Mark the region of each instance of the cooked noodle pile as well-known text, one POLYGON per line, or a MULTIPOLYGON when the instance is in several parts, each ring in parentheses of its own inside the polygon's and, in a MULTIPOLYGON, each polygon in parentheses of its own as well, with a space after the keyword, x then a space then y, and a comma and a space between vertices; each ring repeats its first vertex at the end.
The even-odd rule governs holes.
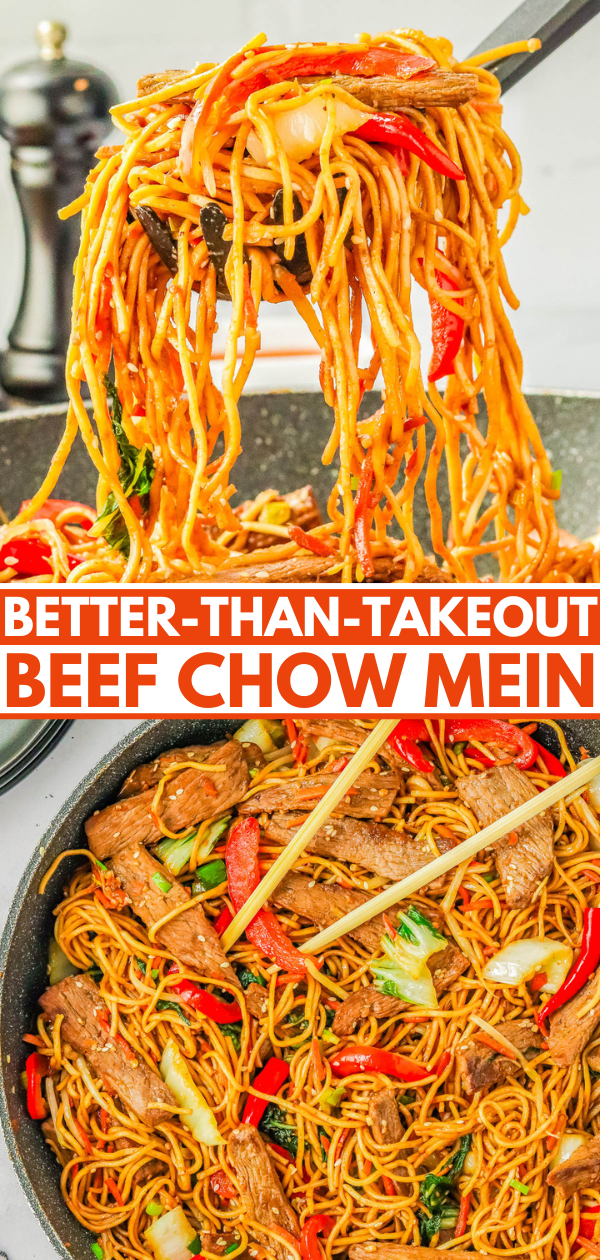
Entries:
MULTIPOLYGON (((489 852, 445 877, 443 887, 417 894, 412 904, 442 923, 444 935, 468 957, 469 965, 431 1012, 413 1005, 392 1019, 366 1018, 351 1037, 338 1039, 331 1033, 331 1013, 343 997, 371 981, 369 952, 345 936, 322 955, 322 981, 285 975, 243 937, 230 953, 231 962, 261 977, 268 999, 267 1015, 259 1021, 245 1013, 237 1039, 172 994, 171 958, 156 945, 129 909, 111 909, 88 863, 75 873, 56 912, 56 939, 78 969, 94 969, 113 1029, 154 1071, 169 1038, 175 1038, 225 1140, 240 1122, 251 1083, 264 1059, 272 1055, 288 1059, 291 1074, 277 1096, 280 1131, 266 1133, 270 1156, 301 1223, 321 1211, 334 1218, 333 1231, 322 1243, 326 1256, 345 1254, 348 1244, 377 1241, 416 1244, 429 1213, 420 1200, 426 1175, 442 1173, 467 1135, 469 1150, 455 1193, 471 1197, 461 1246, 486 1253, 565 1258, 578 1252, 581 1212, 600 1202, 598 1189, 567 1201, 548 1187, 545 1179, 563 1127, 600 1133, 600 1087, 593 1045, 567 1070, 554 1065, 546 1044, 495 1088, 469 1096, 463 1087, 454 1052, 460 1039, 478 1032, 477 1018, 490 1025, 534 1016, 540 1002, 526 984, 506 988, 483 981, 482 968, 501 946, 533 935, 579 944, 584 907, 596 903, 600 868, 598 815, 582 795, 558 807, 554 866, 525 909, 510 910, 489 852), (399 1051, 431 1070, 426 1083, 404 1085, 368 1070, 341 1081, 332 1076, 330 1059, 347 1041, 399 1051), (374 1090, 395 1085, 404 1136, 400 1142, 379 1146, 366 1120, 374 1090), (294 1133, 296 1145, 282 1151, 283 1134, 294 1133), (324 1101, 341 1082, 345 1087, 333 1103, 324 1101)), ((153 1255, 143 1234, 155 1218, 145 1212, 148 1205, 182 1206, 196 1230, 206 1233, 234 1233, 234 1254, 268 1257, 272 1251, 255 1240, 252 1223, 243 1212, 226 1146, 201 1146, 176 1116, 150 1130, 109 1093, 60 1035, 60 1018, 52 1025, 40 1015, 37 1028, 54 1070, 53 1126, 47 1136, 63 1167, 61 1187, 70 1209, 85 1227, 97 1234, 105 1256, 144 1257, 153 1255), (131 1180, 150 1158, 162 1161, 145 1182, 131 1180)), ((462 840, 476 829, 474 817, 453 790, 456 777, 481 770, 481 761, 432 740, 443 781, 437 790, 419 773, 410 774, 403 793, 384 820, 391 829, 424 839, 435 856, 440 836, 462 840)), ((295 867, 313 880, 373 892, 387 883, 354 864, 306 855, 295 867)), ((289 751, 257 774, 248 797, 263 783, 313 775, 351 749, 340 739, 297 767, 289 751)), ((278 911, 279 920, 297 945, 311 937, 315 928, 291 912, 278 911)), ((213 921, 229 900, 226 885, 204 895, 203 909, 213 921)), ((541 757, 527 774, 537 790, 554 781, 541 757)), ((298 1241, 274 1231, 269 1242, 298 1255, 298 1241)), ((260 855, 263 872, 281 850, 263 838, 260 855)), ((559 734, 564 765, 574 766, 559 728, 549 723, 559 734)), ((178 973, 209 985, 211 980, 185 967, 178 973)), ((492 760, 499 751, 485 747, 492 760)))
MULTIPOLYGON (((82 237, 75 273, 72 334, 67 363, 69 405, 66 429, 44 484, 4 534, 3 542, 39 534, 48 551, 43 580, 93 581, 206 580, 228 571, 234 579, 254 559, 244 546, 248 536, 231 505, 232 475, 242 442, 238 403, 260 344, 260 303, 291 301, 312 333, 321 355, 320 381, 333 418, 322 461, 337 462, 338 475, 327 505, 328 520, 303 540, 269 514, 257 528, 269 537, 260 558, 267 565, 309 556, 330 558, 307 576, 416 581, 423 573, 429 540, 417 538, 413 525, 414 488, 423 479, 431 521, 431 543, 447 577, 475 582, 478 555, 501 582, 600 580, 599 560, 590 544, 559 536, 554 509, 560 491, 522 389, 522 360, 506 311, 517 307, 501 253, 526 207, 520 195, 520 157, 502 126, 499 83, 479 58, 458 64, 449 42, 411 30, 361 37, 360 45, 298 45, 291 53, 308 55, 309 77, 284 69, 291 50, 256 39, 220 66, 202 65, 189 74, 172 73, 142 81, 145 95, 115 108, 114 121, 125 134, 123 146, 102 148, 83 195, 65 213, 82 212, 82 237), (439 173, 409 145, 377 143, 355 134, 375 112, 363 90, 367 78, 328 76, 328 65, 350 49, 360 57, 387 50, 422 58, 446 74, 473 76, 475 96, 457 105, 431 105, 410 94, 395 110, 422 137, 465 173, 462 179, 439 173), (72 529, 73 515, 35 519, 55 485, 79 428, 98 475, 97 508, 104 515, 92 535, 72 529), (438 366, 446 348, 450 374, 442 395, 439 372, 425 372, 410 310, 413 283, 428 292, 438 339, 438 366), (307 157, 293 158, 279 128, 300 108, 321 107, 322 134, 307 157), (231 298, 218 317, 229 321, 220 389, 215 382, 211 359, 219 295, 231 298), (358 420, 360 401, 381 372, 384 404, 371 418, 358 420), (216 255, 201 216, 209 203, 225 227, 216 255), (436 486, 443 475, 448 481, 452 509, 449 533, 443 527, 436 486), (374 347, 369 363, 358 360, 363 319, 374 347), (146 463, 146 478, 137 483, 123 443, 146 463), (107 399, 106 373, 113 374, 119 398, 107 399), (323 56, 323 78, 309 64, 314 51, 323 56), (81 398, 84 381, 90 390, 93 421, 81 398), (486 398, 487 426, 481 420, 478 396, 486 398), (121 440, 115 430, 115 411, 122 409, 121 440), (436 433, 428 456, 426 432, 436 433), (300 251, 309 270, 301 275, 300 251)), ((4 548, 4 580, 24 574, 4 548)))

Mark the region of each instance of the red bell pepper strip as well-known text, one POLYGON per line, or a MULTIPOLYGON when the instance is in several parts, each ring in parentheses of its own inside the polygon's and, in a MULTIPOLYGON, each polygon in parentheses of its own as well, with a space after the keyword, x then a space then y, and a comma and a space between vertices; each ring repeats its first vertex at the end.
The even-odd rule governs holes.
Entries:
POLYGON ((47 1106, 42 1094, 41 1084, 42 1078, 50 1073, 48 1058, 35 1050, 26 1058, 27 1092, 27 1108, 32 1119, 41 1120, 45 1118, 48 1111, 47 1106))
POLYGON ((546 1018, 578 993, 600 963, 600 907, 585 907, 583 918, 583 933, 580 954, 563 983, 555 994, 552 994, 535 1018, 540 1029, 546 1018))
POLYGON ((237 1197, 237 1191, 230 1179, 222 1169, 219 1169, 209 1177, 209 1186, 212 1192, 222 1199, 228 1200, 237 1197))
POLYGON ((318 45, 308 49, 274 50, 273 60, 260 62, 254 71, 250 61, 248 72, 231 80, 223 92, 226 107, 232 110, 239 108, 251 94, 274 83, 293 79, 297 77, 328 76, 335 73, 368 77, 372 76, 391 75, 406 80, 433 69, 436 63, 430 58, 404 53, 398 50, 378 48, 362 49, 358 48, 336 49, 326 45, 318 45))
MULTIPOLYGON (((260 833, 258 821, 251 817, 239 820, 230 831, 226 844, 225 857, 230 895, 237 913, 260 882, 260 872, 258 860, 260 833)), ((261 909, 246 928, 246 937, 268 957, 284 970, 294 974, 306 974, 306 959, 290 942, 274 912, 261 909)))
MULTIPOLYGON (((76 509, 81 516, 81 524, 92 525, 96 518, 96 513, 88 506, 76 501, 57 499, 49 499, 33 514, 32 520, 48 519, 54 522, 60 514, 68 509, 76 509)), ((19 514, 29 508, 32 500, 25 500, 21 503, 19 514)))
POLYGON ((342 1078, 365 1071, 378 1072, 409 1082, 417 1082, 432 1074, 421 1064, 401 1054, 376 1047, 354 1045, 350 1045, 337 1052, 329 1061, 334 1075, 342 1078))
POLYGON ((203 989, 197 984, 191 980, 183 979, 171 987, 171 992, 181 997, 186 1003, 218 1024, 226 1024, 242 1020, 242 1011, 236 1000, 230 1003, 219 999, 213 994, 203 989))
MULTIPOLYGON (((595 1221, 580 1217, 580 1222, 579 1233, 582 1238, 587 1240, 593 1238, 595 1226, 595 1221)), ((600 1211, 600 1204, 595 1204, 591 1206, 586 1205, 583 1209, 586 1215, 597 1215, 600 1211)))
POLYGON ((460 1238, 466 1233, 471 1196, 470 1192, 461 1196, 460 1203, 459 1214, 454 1236, 456 1238, 460 1238))
POLYGON ((226 904, 220 912, 213 924, 214 930, 219 937, 223 935, 226 929, 233 920, 233 916, 228 906, 226 904))
POLYGON ((430 742, 430 734, 423 720, 401 719, 397 725, 388 737, 388 742, 398 755, 420 773, 431 773, 434 769, 434 764, 425 757, 418 745, 417 741, 430 742))
POLYGON ((371 513, 373 506, 371 491, 373 480, 373 472, 372 457, 369 451, 364 460, 354 503, 354 540, 360 565, 365 578, 371 578, 374 574, 374 565, 371 551, 370 534, 371 513))
POLYGON ((567 771, 564 765, 557 757, 542 746, 536 741, 532 741, 535 745, 548 773, 553 776, 558 777, 566 777, 567 771))
POLYGON ((536 761, 538 754, 538 746, 522 729, 515 725, 498 719, 466 717, 446 720, 445 729, 445 737, 450 743, 474 738, 483 743, 493 743, 516 754, 514 760, 516 766, 523 770, 529 769, 536 761))
POLYGON ((441 1077, 446 1069, 452 1061, 452 1052, 447 1049, 441 1055, 435 1068, 435 1075, 439 1078, 441 1077))
POLYGON ((405 115, 401 114, 375 112, 352 134, 369 142, 387 144, 394 148, 406 149, 420 158, 434 170, 447 177, 456 180, 465 180, 465 174, 448 156, 441 148, 432 141, 405 115))
MULTIPOLYGON (((49 545, 36 537, 17 537, 3 545, 0 549, 0 569, 9 567, 15 569, 20 576, 39 576, 52 573, 52 568, 49 559, 52 553, 49 545)), ((68 562, 71 570, 81 562, 79 558, 69 555, 68 562)))
POLYGON ((335 554, 335 549, 329 541, 323 538, 311 535, 306 532, 297 525, 291 524, 288 530, 290 538, 296 545, 319 556, 331 556, 335 554))
MULTIPOLYGON (((465 321, 454 312, 449 310, 438 300, 430 297, 430 304, 432 323, 432 334, 433 352, 428 371, 428 381, 434 382, 452 374, 454 370, 454 361, 463 341, 465 321)), ((458 287, 455 280, 437 268, 435 272, 437 283, 441 289, 451 292, 456 291, 458 287)), ((462 299, 457 300, 462 306, 462 299)))
MULTIPOLYGON (((261 1092, 275 1096, 284 1082, 288 1079, 290 1071, 288 1063, 284 1060, 272 1056, 254 1079, 253 1086, 261 1092)), ((268 1104, 265 1100, 250 1095, 245 1106, 242 1119, 243 1123, 258 1127, 268 1104)))
POLYGON ((318 1214, 307 1219, 302 1226, 300 1244, 301 1254, 304 1260, 321 1260, 321 1253, 317 1241, 317 1235, 321 1233, 328 1238, 334 1224, 333 1218, 325 1214, 318 1214))

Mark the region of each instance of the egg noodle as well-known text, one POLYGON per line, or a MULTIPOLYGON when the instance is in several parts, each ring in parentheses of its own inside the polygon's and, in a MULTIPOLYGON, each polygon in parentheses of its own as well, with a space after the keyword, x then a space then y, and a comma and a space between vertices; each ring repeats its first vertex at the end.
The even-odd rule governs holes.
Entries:
MULTIPOLYGON (((328 522, 311 531, 308 544, 268 515, 256 528, 269 536, 259 558, 266 566, 313 553, 324 558, 318 577, 374 578, 391 557, 394 580, 417 581, 427 565, 413 522, 414 489, 423 477, 434 551, 450 579, 477 582, 476 557, 502 582, 600 580, 600 560, 591 543, 559 536, 554 507, 560 489, 522 390, 522 360, 506 311, 517 307, 501 252, 526 208, 519 191, 522 169, 516 148, 503 129, 499 82, 478 57, 458 63, 448 40, 405 29, 361 38, 357 45, 267 46, 261 34, 223 63, 151 77, 143 95, 113 109, 114 124, 124 132, 123 146, 103 146, 81 197, 62 214, 82 213, 81 243, 75 270, 72 328, 66 372, 70 403, 64 433, 42 487, 1 535, 0 544, 33 537, 43 542, 47 560, 36 580, 69 582, 203 580, 228 573, 234 578, 257 557, 245 547, 248 532, 231 506, 232 472, 243 442, 238 404, 260 345, 260 303, 292 302, 313 336, 321 357, 320 381, 334 419, 322 462, 338 461, 338 474, 327 504, 328 522), (464 179, 444 175, 407 148, 368 141, 356 134, 375 111, 331 77, 284 76, 288 56, 316 52, 326 58, 395 50, 442 71, 477 75, 476 96, 458 106, 401 106, 401 118, 464 173, 464 179), (97 511, 103 515, 89 533, 74 524, 77 513, 43 511, 79 430, 98 474, 97 511), (411 311, 412 282, 429 294, 434 326, 460 328, 444 392, 424 376, 411 311), (223 214, 228 258, 221 275, 202 231, 201 212, 210 202, 223 214), (220 389, 212 376, 218 287, 231 297, 220 389), (172 239, 175 260, 171 270, 159 256, 135 213, 145 208, 172 239), (382 374, 383 405, 371 418, 359 417, 360 399, 382 374), (436 490, 443 462, 451 496, 451 528, 446 534, 436 490), (312 278, 300 283, 293 273, 294 253, 305 248, 312 278), (370 363, 358 362, 363 316, 368 323, 373 348, 370 363), (308 156, 289 134, 314 126, 308 156), (107 399, 106 374, 111 369, 119 398, 107 399), (282 220, 274 224, 271 213, 279 194, 282 220), (92 417, 81 396, 84 381, 91 397, 92 417), (484 395, 488 425, 483 424, 477 399, 484 395), (120 439, 115 430, 115 409, 122 410, 120 439), (146 466, 141 476, 131 450, 146 466), (435 432, 428 454, 425 434, 435 432)), ((3 581, 28 572, 10 554, 4 545, 3 581)), ((532 41, 494 51, 494 58, 535 45, 532 41)))
MULTIPOLYGON (((524 910, 508 909, 492 856, 486 852, 413 899, 412 905, 441 922, 443 933, 467 955, 470 964, 432 1011, 413 1005, 391 1019, 364 1018, 353 1037, 338 1039, 331 1033, 331 1013, 341 998, 370 983, 370 951, 345 936, 318 958, 323 977, 286 975, 243 937, 229 953, 233 965, 259 976, 269 1002, 263 1019, 251 1018, 239 993, 244 1017, 237 1034, 198 1014, 172 992, 171 957, 158 947, 128 908, 111 908, 87 861, 69 880, 56 911, 55 940, 77 969, 93 971, 110 1014, 112 1033, 124 1038, 129 1051, 156 1071, 167 1041, 174 1038, 224 1140, 240 1122, 258 1068, 271 1055, 287 1059, 291 1073, 274 1100, 281 1130, 265 1134, 271 1159, 301 1224, 316 1213, 333 1217, 333 1230, 322 1242, 325 1256, 345 1255, 349 1243, 381 1241, 417 1244, 429 1212, 421 1198, 425 1177, 444 1173, 462 1141, 470 1148, 455 1189, 468 1210, 459 1246, 487 1253, 563 1259, 579 1253, 580 1213, 600 1206, 600 1191, 592 1189, 566 1201, 545 1183, 563 1128, 600 1132, 600 1083, 597 1070, 598 1036, 569 1070, 555 1066, 546 1045, 495 1089, 467 1095, 453 1053, 460 1039, 500 1022, 534 1016, 540 1002, 524 981, 512 987, 489 983, 481 973, 488 959, 509 943, 533 936, 578 945, 585 905, 598 903, 600 823, 587 793, 557 806, 554 867, 524 910), (341 1080, 332 1075, 331 1058, 347 1041, 401 1052, 429 1070, 423 1083, 402 1084, 369 1069, 341 1080), (366 1121, 372 1093, 395 1084, 404 1137, 381 1147, 366 1121)), ((47 1087, 52 1115, 45 1123, 46 1136, 62 1167, 61 1188, 71 1212, 96 1236, 105 1257, 150 1257, 153 1253, 144 1234, 158 1214, 181 1204, 194 1229, 204 1232, 202 1252, 207 1255, 206 1233, 228 1232, 235 1239, 230 1255, 273 1256, 269 1245, 256 1242, 251 1222, 241 1209, 236 1175, 227 1158, 227 1146, 200 1144, 177 1115, 151 1130, 117 1100, 61 1036, 61 1016, 52 1023, 40 1014, 36 1030, 54 1075, 47 1087), (159 1160, 146 1180, 133 1179, 149 1160, 159 1160)), ((434 857, 440 834, 462 841, 476 830, 474 816, 455 794, 455 778, 481 770, 481 762, 444 742, 431 734, 443 786, 436 790, 420 773, 409 773, 403 793, 384 820, 389 829, 425 839, 434 857)), ((320 772, 352 747, 341 739, 332 741, 298 767, 289 747, 257 773, 250 788, 320 772)), ((375 892, 387 883, 354 864, 306 855, 294 866, 316 882, 375 892)), ((297 946, 315 931, 292 911, 278 911, 279 921, 297 946)), ((226 884, 202 896, 203 910, 212 921, 230 902, 226 884)), ((540 791, 553 781, 541 756, 527 775, 540 791)), ((262 871, 274 861, 281 848, 261 838, 262 871)), ((575 767, 558 724, 548 722, 558 737, 566 770, 575 767)), ((209 985, 215 982, 186 966, 178 975, 209 985)), ((291 1259, 300 1252, 297 1240, 284 1234, 291 1259)), ((188 885, 198 872, 187 868, 182 880, 188 885)), ((498 758, 498 750, 484 744, 489 759, 498 758)), ((220 843, 209 860, 224 852, 220 843)))

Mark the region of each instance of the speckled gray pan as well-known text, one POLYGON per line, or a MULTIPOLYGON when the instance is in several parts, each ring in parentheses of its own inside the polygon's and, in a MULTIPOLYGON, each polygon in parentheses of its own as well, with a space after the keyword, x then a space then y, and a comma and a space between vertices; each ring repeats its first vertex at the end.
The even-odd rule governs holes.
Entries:
MULTIPOLYGON (((65 849, 85 846, 83 823, 92 812, 113 800, 126 775, 136 766, 170 748, 193 742, 209 743, 224 737, 237 728, 237 720, 149 720, 116 746, 83 781, 62 808, 28 864, 9 913, 0 948, 0 1049, 1 1053, 0 1108, 3 1129, 13 1164, 34 1213, 64 1260, 90 1260, 91 1235, 82 1229, 68 1210, 59 1191, 59 1166, 43 1139, 40 1126, 28 1117, 19 1078, 27 1055, 21 1036, 33 1028, 38 996, 46 985, 47 943, 53 929, 52 909, 60 899, 65 878, 81 859, 66 859, 41 898, 37 891, 41 877, 56 856, 65 849)), ((600 754, 600 720, 573 720, 562 723, 570 746, 575 755, 583 744, 592 755, 600 754)), ((559 749, 555 736, 541 727, 539 739, 555 752, 559 749)))

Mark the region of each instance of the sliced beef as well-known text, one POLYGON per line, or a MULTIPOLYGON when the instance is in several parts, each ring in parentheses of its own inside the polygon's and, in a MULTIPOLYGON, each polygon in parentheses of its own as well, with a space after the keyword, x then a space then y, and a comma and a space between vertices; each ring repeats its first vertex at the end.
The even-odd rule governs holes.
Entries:
MULTIPOLYGON (((323 827, 319 829, 307 846, 310 852, 319 856, 333 858, 357 864, 378 875, 397 881, 427 865, 435 856, 426 841, 419 839, 411 834, 376 822, 367 822, 348 817, 337 820, 332 814, 323 827)), ((286 845, 304 819, 300 813, 276 814, 265 823, 265 837, 286 845)), ((450 838, 435 836, 441 854, 454 847, 450 838)), ((248 806, 266 794, 261 792, 248 801, 248 806)), ((351 802, 359 799, 351 797, 351 802)))
MULTIPOLYGON (((311 486, 307 485, 287 494, 270 499, 270 503, 288 504, 289 514, 288 523, 293 524, 308 532, 323 523, 322 516, 311 486)), ((278 536, 255 531, 250 531, 243 549, 247 551, 253 551, 281 543, 282 539, 278 536)), ((235 509, 236 514, 242 519, 255 502, 251 500, 245 502, 235 509)))
MULTIPOLYGON (((191 761, 205 761, 211 753, 217 754, 228 745, 226 740, 207 746, 194 745, 183 748, 176 748, 164 753, 151 762, 138 767, 128 776, 119 794, 119 799, 124 799, 156 787, 166 772, 179 763, 191 761)), ((266 762, 259 746, 251 742, 240 743, 242 755, 249 768, 261 768, 266 762)), ((167 797, 169 792, 165 789, 167 797)))
POLYGON ((377 1145, 382 1146, 394 1144, 400 1142, 404 1134, 404 1127, 400 1118, 396 1097, 396 1091, 392 1088, 387 1088, 373 1094, 369 1102, 368 1115, 368 1122, 377 1145))
POLYGON ((77 1053, 82 1055, 107 1088, 119 1096, 125 1105, 151 1128, 172 1118, 176 1102, 173 1095, 158 1073, 151 1070, 144 1060, 137 1059, 132 1050, 129 1054, 105 1030, 110 1027, 110 1016, 99 989, 89 976, 83 974, 66 978, 45 991, 40 998, 40 1005, 50 1020, 62 1014, 61 1036, 77 1053))
MULTIPOLYGON (((340 572, 328 575, 328 570, 339 563, 341 557, 337 552, 329 557, 320 557, 312 554, 304 553, 274 561, 219 570, 198 579, 205 583, 275 583, 279 584, 316 582, 321 581, 339 583, 341 579, 340 572)), ((404 569, 403 555, 374 557, 374 581, 386 583, 402 580, 404 569)), ((416 583, 453 582, 452 577, 439 568, 428 556, 416 583)))
POLYGON ((372 1242, 351 1245, 348 1254, 349 1260, 447 1260, 449 1254, 455 1260, 498 1260, 498 1256, 471 1250, 454 1250, 450 1252, 441 1249, 394 1243, 372 1242))
POLYGON ((560 1191, 568 1198, 577 1192, 589 1189, 596 1186, 600 1183, 600 1137, 593 1137, 586 1145, 577 1149, 572 1156, 549 1172, 548 1177, 548 1184, 560 1191))
MULTIPOLYGON (((347 889, 338 884, 319 883, 300 873, 291 870, 272 893, 271 900, 279 908, 288 909, 315 924, 320 930, 335 922, 354 909, 371 901, 371 894, 355 889, 347 889)), ((381 913, 348 934, 360 943, 371 953, 379 952, 381 939, 387 929, 381 913)), ((387 912, 394 926, 397 916, 396 907, 387 912)))
MULTIPOLYGON (((254 1126, 241 1124, 230 1135, 227 1146, 228 1157, 237 1175, 240 1184, 243 1212, 245 1216, 275 1231, 282 1228, 298 1239, 300 1235, 298 1219, 284 1192, 262 1136, 254 1126)), ((290 1260, 289 1246, 256 1229, 257 1240, 280 1260, 290 1260)))
MULTIPOLYGON (((335 1034, 339 1036, 349 1036, 361 1021, 372 1016, 382 1021, 392 1018, 408 1008, 411 1004, 393 996, 381 994, 374 986, 370 985, 359 989, 349 995, 342 1003, 335 1015, 332 1027, 335 1034)), ((429 963, 434 987, 438 996, 449 989, 454 982, 469 967, 469 961, 453 943, 449 943, 443 950, 431 956, 429 963)))
MULTIPOLYGON (((517 1074, 522 1070, 520 1064, 508 1056, 493 1050, 473 1036, 459 1043, 456 1052, 456 1057, 462 1082, 468 1094, 472 1094, 500 1083, 510 1076, 517 1074)), ((495 1027, 526 1058, 531 1058, 542 1048, 543 1038, 532 1020, 520 1020, 518 1021, 502 1021, 495 1027)))
MULTIPOLYGON (((150 928, 172 910, 190 900, 190 892, 138 843, 120 851, 111 861, 111 868, 130 899, 132 911, 150 928), (164 893, 155 881, 157 875, 166 878, 171 887, 164 893)), ((226 958, 220 940, 199 904, 195 904, 166 923, 156 934, 156 942, 183 965, 191 967, 214 980, 226 981, 241 989, 240 982, 226 958)), ((259 985, 250 985, 246 993, 248 1007, 256 1014, 264 1013, 265 1005, 264 990, 259 985)))
POLYGON ((551 1057, 557 1066, 564 1068, 570 1066, 583 1051, 600 1023, 600 1000, 594 1004, 590 1010, 581 1014, 588 1005, 598 985, 600 974, 600 968, 589 979, 579 992, 554 1013, 550 1018, 550 1029, 548 1040, 551 1057))
MULTIPOLYGON (((554 829, 550 813, 545 811, 517 829, 517 841, 512 843, 507 835, 493 846, 497 869, 503 884, 508 906, 513 909, 527 906, 541 881, 551 873, 553 865, 553 847, 554 829)), ((494 767, 456 782, 459 796, 472 810, 480 825, 484 827, 501 818, 519 805, 536 797, 537 791, 525 774, 513 765, 494 767)))
MULTIPOLYGON (((203 820, 218 816, 240 801, 251 782, 247 764, 239 741, 231 740, 221 746, 214 747, 206 756, 207 763, 225 765, 226 769, 222 772, 210 774, 200 769, 189 768, 175 775, 165 786, 159 805, 159 813, 164 825, 172 832, 183 831, 203 820)), ((105 861, 122 848, 134 843, 151 845, 162 837, 150 813, 155 793, 154 786, 121 800, 92 815, 85 824, 89 847, 100 860, 105 861)))
MULTIPOLYGON (((348 720, 312 717, 299 719, 297 723, 299 732, 307 739, 329 738, 332 742, 348 744, 354 747, 361 747, 370 732, 348 720)), ((399 756, 395 749, 386 741, 378 755, 386 761, 395 769, 399 771, 407 766, 399 756)), ((399 791, 404 792, 404 785, 402 781, 399 791)))
POLYGON ((383 111, 397 111, 409 106, 420 109, 430 106, 455 107, 472 99, 479 90, 479 79, 475 73, 437 70, 405 81, 394 75, 366 77, 335 75, 332 81, 361 102, 383 111))
MULTIPOLYGON (((158 1158, 151 1158, 144 1163, 134 1174, 132 1180, 132 1186, 143 1185, 155 1177, 169 1174, 169 1165, 164 1161, 158 1158)), ((133 1141, 125 1137, 120 1137, 115 1140, 114 1145, 116 1150, 130 1150, 135 1149, 138 1154, 140 1153, 140 1147, 134 1147, 133 1141)))
MULTIPOLYGON (((257 815, 263 812, 292 811, 297 810, 311 812, 337 779, 337 775, 320 774, 297 780, 283 780, 279 783, 267 786, 239 806, 239 813, 257 815)), ((400 776, 395 772, 374 774, 365 770, 357 778, 352 787, 336 808, 333 815, 380 820, 388 814, 400 787, 400 776)))

